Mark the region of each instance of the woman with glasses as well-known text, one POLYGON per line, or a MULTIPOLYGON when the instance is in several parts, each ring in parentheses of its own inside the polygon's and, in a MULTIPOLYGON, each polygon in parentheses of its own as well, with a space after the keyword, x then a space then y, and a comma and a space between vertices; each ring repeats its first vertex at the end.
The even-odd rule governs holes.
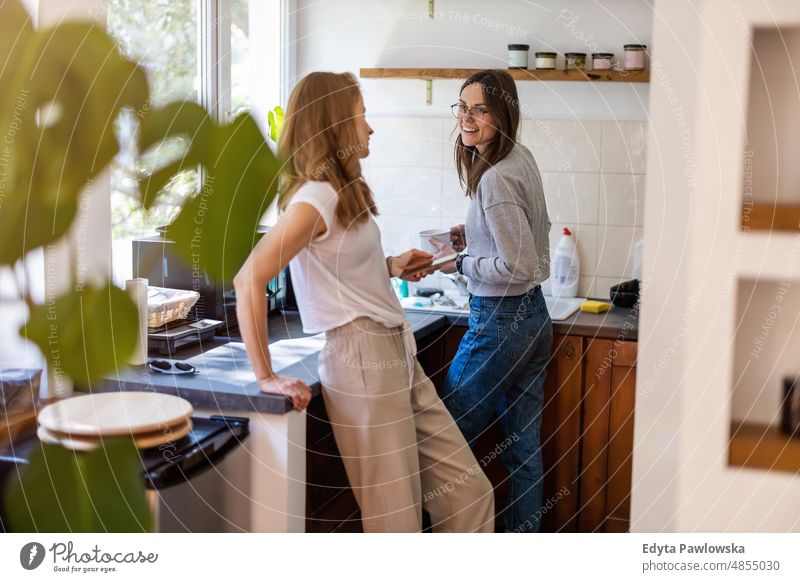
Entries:
POLYGON ((278 148, 284 164, 279 200, 282 215, 276 225, 261 239, 234 280, 237 297, 237 315, 244 342, 262 391, 278 393, 291 398, 297 409, 305 409, 311 398, 310 388, 298 379, 276 374, 271 364, 264 293, 264 288, 289 262, 305 333, 325 333, 326 342, 318 361, 324 403, 353 493, 358 500, 364 532, 420 532, 423 507, 429 512, 434 532, 490 532, 494 530, 494 504, 492 487, 417 359, 415 338, 389 280, 392 275, 414 281, 431 271, 415 272, 414 266, 430 266, 431 255, 414 249, 395 257, 384 257, 375 215, 379 214, 371 191, 362 174, 360 161, 369 154, 370 127, 366 120, 364 102, 354 75, 314 72, 299 80, 290 97, 278 148))
POLYGON ((487 70, 473 74, 462 86, 458 103, 452 105, 458 132, 455 148, 455 161, 461 184, 470 200, 465 224, 451 228, 452 247, 431 239, 443 256, 458 251, 458 258, 441 269, 449 274, 456 271, 466 277, 471 296, 469 326, 450 367, 443 390, 443 399, 470 445, 487 428, 495 412, 507 446, 501 456, 510 473, 510 491, 505 516, 505 531, 534 532, 539 530, 543 475, 540 436, 543 386, 553 338, 552 326, 540 285, 549 275, 549 220, 539 170, 531 152, 517 141, 520 121, 519 103, 514 80, 501 70, 487 70))

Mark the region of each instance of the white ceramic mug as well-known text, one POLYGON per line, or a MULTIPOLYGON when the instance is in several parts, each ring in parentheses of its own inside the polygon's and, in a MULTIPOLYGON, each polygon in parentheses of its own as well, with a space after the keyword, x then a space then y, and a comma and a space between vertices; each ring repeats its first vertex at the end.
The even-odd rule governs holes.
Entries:
POLYGON ((433 254, 437 254, 440 250, 432 244, 428 239, 432 238, 451 246, 450 231, 449 229, 446 230, 440 228, 436 229, 432 229, 420 231, 419 236, 420 250, 433 254))

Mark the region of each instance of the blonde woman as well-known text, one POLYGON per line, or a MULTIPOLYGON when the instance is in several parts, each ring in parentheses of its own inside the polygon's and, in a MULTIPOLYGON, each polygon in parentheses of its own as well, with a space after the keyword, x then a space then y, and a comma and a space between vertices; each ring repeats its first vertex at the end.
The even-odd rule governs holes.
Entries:
MULTIPOLYGON (((279 150, 286 165, 278 206, 284 213, 273 229, 262 238, 236 277, 237 313, 243 338, 262 391, 287 395, 299 410, 308 405, 312 393, 301 380, 275 375, 270 363, 264 287, 289 263, 305 333, 326 333, 326 344, 320 356, 319 370, 324 401, 351 486, 360 507, 364 532, 420 532, 422 506, 431 514, 433 530, 454 532, 493 531, 494 507, 492 487, 416 359, 414 338, 390 282, 390 276, 402 276, 409 266, 431 261, 431 255, 414 249, 396 257, 384 257, 374 216, 378 213, 372 194, 361 173, 360 159, 368 156, 370 133, 358 84, 352 74, 311 73, 298 83, 289 100, 279 150)), ((422 274, 407 277, 416 281, 422 274)))

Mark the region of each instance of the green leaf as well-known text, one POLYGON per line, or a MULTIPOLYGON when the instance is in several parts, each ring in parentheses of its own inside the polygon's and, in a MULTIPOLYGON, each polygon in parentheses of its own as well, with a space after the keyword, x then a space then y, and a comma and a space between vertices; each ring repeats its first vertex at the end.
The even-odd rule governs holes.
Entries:
POLYGON ((126 438, 107 439, 101 447, 89 453, 81 459, 81 467, 85 480, 89 484, 93 522, 93 531, 124 532, 148 532, 153 530, 152 519, 146 497, 146 490, 140 453, 131 440, 126 438))
MULTIPOLYGON (((196 144, 209 143, 213 138, 213 124, 206 110, 192 102, 172 103, 161 109, 154 110, 147 114, 140 126, 139 146, 143 152, 154 146, 158 146, 176 136, 185 136, 196 144)), ((152 208, 157 200, 157 196, 177 173, 189 169, 194 169, 204 162, 204 150, 200 147, 188 148, 181 158, 147 175, 140 179, 140 189, 143 204, 146 209, 152 208)))
POLYGON ((273 110, 268 113, 268 121, 270 129, 270 139, 275 142, 277 142, 283 129, 284 121, 284 111, 280 106, 276 106, 273 110))
POLYGON ((3 80, 5 70, 14 66, 17 56, 22 48, 28 41, 33 32, 32 22, 26 10, 18 0, 5 0, 0 3, 0 80, 3 80))
POLYGON ((72 291, 47 304, 34 306, 31 311, 29 321, 20 328, 20 334, 33 342, 40 348, 53 372, 66 374, 79 384, 89 385, 91 381, 113 372, 124 366, 136 345, 138 324, 138 310, 127 294, 111 284, 101 288, 89 287, 72 291))
POLYGON ((7 128, 1 152, 4 162, 3 203, 0 209, 0 264, 11 264, 28 252, 63 236, 75 217, 80 194, 86 185, 106 167, 119 150, 113 124, 124 107, 143 110, 148 99, 148 86, 143 70, 119 54, 115 43, 102 28, 92 24, 71 22, 30 34, 23 49, 14 51, 14 60, 2 71, 0 101, 0 127, 7 128))
POLYGON ((13 473, 6 492, 5 505, 12 531, 19 532, 54 532, 87 531, 89 527, 89 522, 80 503, 84 498, 80 495, 83 485, 79 482, 76 463, 74 459, 75 454, 59 446, 42 445, 33 452, 28 464, 20 474, 13 473))
POLYGON ((204 167, 205 176, 199 193, 185 205, 169 229, 169 236, 176 244, 176 249, 190 266, 206 271, 216 278, 230 279, 235 275, 255 245, 259 220, 276 196, 280 165, 250 114, 240 115, 227 125, 221 126, 214 123, 200 106, 192 103, 172 105, 146 116, 140 129, 141 149, 145 149, 166 139, 182 136, 190 142, 184 158, 158 170, 141 182, 141 189, 146 201, 152 201, 156 192, 178 171, 197 165, 204 167))
POLYGON ((29 463, 21 472, 13 474, 5 494, 5 505, 12 531, 20 532, 150 532, 154 528, 147 503, 140 454, 129 438, 105 439, 102 446, 89 453, 77 453, 56 445, 44 445, 34 450, 29 463))

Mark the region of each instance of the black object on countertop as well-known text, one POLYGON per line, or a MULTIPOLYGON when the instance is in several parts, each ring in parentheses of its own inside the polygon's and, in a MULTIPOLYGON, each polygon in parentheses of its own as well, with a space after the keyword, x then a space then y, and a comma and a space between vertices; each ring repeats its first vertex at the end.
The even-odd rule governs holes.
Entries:
MULTIPOLYGON (((171 227, 157 227, 158 236, 141 237, 132 241, 132 249, 133 277, 140 277, 148 279, 149 285, 174 289, 190 289, 199 293, 200 297, 189 312, 188 317, 192 319, 210 318, 224 322, 225 330, 237 329, 236 310, 236 300, 232 280, 217 278, 180 256, 171 237, 171 227)), ((284 305, 296 304, 285 282, 288 267, 274 279, 270 281, 265 291, 269 291, 269 305, 270 312, 284 305)), ((253 245, 269 229, 260 225, 253 235, 253 245)))
POLYGON ((167 360, 162 360, 157 359, 148 361, 147 365, 150 369, 159 373, 174 375, 186 375, 198 373, 196 369, 193 365, 180 361, 176 362, 171 362, 167 360))
POLYGON ((420 287, 415 290, 415 295, 422 297, 430 297, 437 294, 443 295, 442 289, 427 287, 420 287))
POLYGON ((630 308, 637 304, 639 300, 639 295, 640 287, 638 279, 633 279, 610 287, 610 296, 612 303, 616 306, 630 308))
POLYGON ((174 356, 180 349, 198 344, 209 343, 214 339, 215 335, 225 324, 221 321, 206 319, 196 321, 188 320, 180 320, 169 323, 155 330, 148 331, 148 351, 163 356, 174 356))

